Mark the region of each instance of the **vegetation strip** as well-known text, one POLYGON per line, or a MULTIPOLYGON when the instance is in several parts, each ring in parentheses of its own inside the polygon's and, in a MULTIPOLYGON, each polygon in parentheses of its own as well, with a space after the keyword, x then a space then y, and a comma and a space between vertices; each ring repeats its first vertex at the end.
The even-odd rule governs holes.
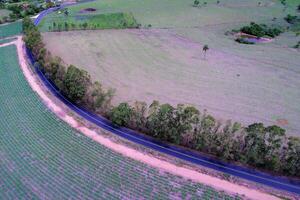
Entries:
POLYGON ((133 16, 132 13, 107 13, 109 14, 89 15, 81 15, 74 19, 70 17, 64 20, 60 20, 56 21, 56 19, 51 20, 54 21, 48 27, 48 31, 56 31, 60 32, 61 31, 84 30, 108 29, 113 29, 111 28, 118 29, 131 28, 135 28, 139 27, 139 26, 133 16))

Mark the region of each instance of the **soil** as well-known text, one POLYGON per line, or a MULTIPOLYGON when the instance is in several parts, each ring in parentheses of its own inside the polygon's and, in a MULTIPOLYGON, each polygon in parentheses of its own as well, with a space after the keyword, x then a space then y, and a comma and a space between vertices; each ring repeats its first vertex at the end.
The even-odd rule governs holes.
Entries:
POLYGON ((280 126, 285 126, 289 124, 288 120, 284 119, 277 119, 277 124, 280 126))

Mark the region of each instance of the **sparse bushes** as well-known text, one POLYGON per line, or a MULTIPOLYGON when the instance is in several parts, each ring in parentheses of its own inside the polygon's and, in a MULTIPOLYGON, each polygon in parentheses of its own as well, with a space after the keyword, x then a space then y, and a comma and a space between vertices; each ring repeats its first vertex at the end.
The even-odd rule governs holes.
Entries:
POLYGON ((2 2, 0 2, 0 9, 5 9, 5 4, 2 2))
MULTIPOLYGON (((200 8, 201 7, 200 2, 199 0, 194 0, 193 6, 195 7, 199 7, 200 8)), ((207 4, 207 2, 203 2, 202 6, 206 6, 207 4)), ((221 3, 219 2, 221 1, 217 1, 217 4, 221 3)))
POLYGON ((132 108, 127 104, 129 103, 122 103, 115 107, 111 110, 110 117, 111 121, 115 124, 121 126, 128 126, 130 122, 130 119, 133 112, 132 108))
POLYGON ((289 23, 291 24, 300 23, 300 17, 296 16, 295 16, 288 14, 284 19, 289 23))
POLYGON ((265 127, 263 123, 255 123, 245 128, 238 123, 229 121, 222 123, 218 121, 212 116, 205 113, 200 113, 195 107, 180 104, 175 107, 169 104, 161 104, 156 100, 148 107, 144 102, 137 102, 132 106, 127 103, 122 103, 115 107, 111 107, 110 102, 112 97, 113 91, 104 91, 99 83, 91 83, 89 75, 84 71, 79 69, 74 66, 69 66, 66 70, 59 58, 54 58, 46 51, 40 34, 38 30, 32 23, 30 19, 26 18, 23 23, 24 33, 24 40, 41 66, 44 72, 65 94, 70 99, 91 110, 98 113, 104 113, 115 125, 124 126, 141 131, 146 134, 164 141, 176 144, 214 156, 226 161, 238 162, 262 169, 269 170, 286 175, 290 175, 300 177, 300 139, 295 137, 286 137, 285 130, 277 126, 269 126, 265 127))
POLYGON ((72 65, 70 65, 67 69, 67 71, 64 77, 64 81, 63 82, 65 90, 65 92, 68 98, 75 102, 79 102, 82 100, 86 93, 88 87, 91 83, 90 82, 90 77, 86 71, 82 70, 79 69, 72 65))
POLYGON ((286 6, 287 3, 286 0, 281 0, 281 4, 285 6, 286 6))
POLYGON ((279 35, 283 32, 281 29, 274 27, 276 28, 270 28, 266 25, 264 24, 260 24, 260 25, 253 22, 251 22, 249 26, 245 26, 240 29, 241 32, 248 34, 253 35, 259 38, 264 36, 268 36, 273 38, 279 35))
POLYGON ((290 30, 295 31, 295 32, 300 31, 300 16, 296 16, 296 15, 294 16, 289 14, 284 18, 290 25, 290 27, 286 27, 290 30))

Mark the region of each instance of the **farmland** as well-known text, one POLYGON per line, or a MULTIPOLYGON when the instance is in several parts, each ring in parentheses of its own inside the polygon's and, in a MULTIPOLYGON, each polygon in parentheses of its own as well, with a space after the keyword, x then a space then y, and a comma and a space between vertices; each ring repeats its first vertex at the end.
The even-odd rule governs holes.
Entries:
MULTIPOLYGON (((80 11, 85 8, 96 8, 94 15, 102 13, 131 12, 143 29, 125 30, 80 31, 53 33, 44 33, 44 40, 48 48, 53 54, 61 57, 68 64, 73 64, 86 70, 90 73, 94 81, 99 80, 106 88, 111 87, 117 89, 114 104, 126 101, 132 103, 136 100, 146 101, 149 105, 153 100, 158 100, 162 103, 184 103, 194 105, 202 111, 206 110, 222 121, 230 119, 248 124, 259 121, 269 124, 278 124, 287 130, 288 134, 298 134, 300 129, 300 107, 295 99, 300 99, 300 94, 298 89, 300 85, 299 51, 292 48, 300 39, 292 32, 286 32, 277 37, 269 43, 259 44, 251 46, 236 43, 230 35, 225 35, 226 32, 248 24, 252 21, 259 23, 272 24, 283 26, 287 25, 283 18, 290 13, 295 15, 297 1, 287 1, 288 5, 285 9, 279 1, 273 1, 269 0, 261 1, 261 7, 254 1, 228 0, 218 4, 210 2, 206 5, 199 8, 193 7, 193 2, 175 0, 171 3, 167 1, 152 1, 148 0, 138 1, 102 0, 78 5, 69 8, 70 16, 81 16, 80 11), (210 48, 205 58, 201 49, 206 43, 210 48)), ((42 22, 42 30, 47 28, 46 22, 56 17, 62 19, 63 15, 54 12, 42 22)))
POLYGON ((75 131, 49 111, 30 87, 26 81, 18 65, 18 60, 15 46, 0 47, 0 74, 4 74, 0 79, 0 154, 0 196, 4 199, 128 199, 228 199, 235 198, 206 186, 189 181, 163 172, 117 154, 75 131))
POLYGON ((108 29, 115 28, 113 29, 129 28, 133 28, 137 27, 137 24, 134 18, 131 13, 107 13, 109 14, 87 15, 82 15, 74 17, 64 16, 66 17, 60 18, 47 18, 47 21, 44 20, 41 25, 40 25, 43 31, 56 31, 84 29, 108 29))
POLYGON ((12 36, 16 35, 21 34, 22 30, 22 22, 18 21, 13 23, 0 25, 0 39, 3 38, 12 36))

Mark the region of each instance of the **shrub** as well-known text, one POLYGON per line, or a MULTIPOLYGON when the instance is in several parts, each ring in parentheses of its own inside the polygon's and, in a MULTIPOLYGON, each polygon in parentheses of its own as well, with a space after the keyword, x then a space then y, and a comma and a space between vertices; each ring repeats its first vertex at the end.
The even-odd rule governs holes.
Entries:
POLYGON ((270 28, 266 25, 264 24, 260 24, 260 25, 253 22, 251 22, 249 26, 245 26, 240 29, 241 32, 252 35, 259 37, 259 38, 264 36, 275 37, 281 34, 282 32, 282 30, 278 28, 270 28))
POLYGON ((87 88, 90 83, 90 78, 87 72, 83 70, 81 70, 72 65, 71 64, 68 68, 64 78, 64 81, 65 93, 68 97, 70 99, 75 102, 80 102, 83 98, 84 97, 87 90, 87 88))
POLYGON ((86 106, 95 111, 104 115, 108 114, 106 112, 110 109, 110 105, 113 95, 114 97, 115 90, 111 89, 109 89, 106 91, 104 90, 99 82, 96 82, 92 84, 90 88, 89 88, 85 97, 85 102, 86 106))
POLYGON ((115 107, 111 110, 110 117, 111 121, 115 124, 119 126, 127 126, 129 124, 132 113, 133 112, 131 107, 127 104, 129 103, 122 103, 115 107))

